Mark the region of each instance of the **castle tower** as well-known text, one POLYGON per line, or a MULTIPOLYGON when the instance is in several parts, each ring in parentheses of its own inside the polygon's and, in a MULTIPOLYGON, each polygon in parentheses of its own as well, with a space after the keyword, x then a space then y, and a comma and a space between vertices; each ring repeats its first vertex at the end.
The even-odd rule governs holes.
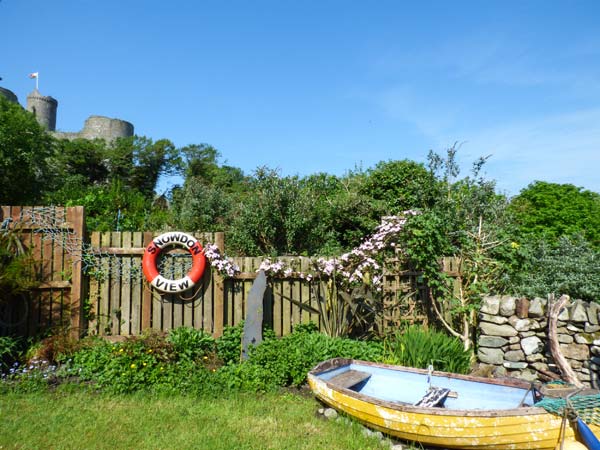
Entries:
POLYGON ((0 87, 0 96, 4 97, 11 102, 16 103, 18 103, 18 99, 16 95, 11 91, 7 89, 0 87))
POLYGON ((27 102, 26 109, 33 113, 39 123, 49 131, 54 131, 56 127, 56 120, 58 101, 50 96, 44 96, 35 88, 27 97, 27 102))
POLYGON ((134 126, 129 122, 123 120, 94 115, 88 118, 85 122, 84 127, 80 134, 81 138, 92 139, 100 138, 110 142, 120 137, 129 137, 134 135, 134 126))

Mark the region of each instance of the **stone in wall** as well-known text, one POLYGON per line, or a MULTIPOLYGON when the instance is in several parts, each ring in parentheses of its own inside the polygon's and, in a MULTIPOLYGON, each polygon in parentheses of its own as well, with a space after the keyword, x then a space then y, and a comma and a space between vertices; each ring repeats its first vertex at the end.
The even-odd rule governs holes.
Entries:
POLYGON ((515 314, 516 298, 507 296, 500 297, 499 306, 499 315, 506 317, 509 317, 515 314))
POLYGON ((539 338, 535 336, 531 336, 521 340, 521 347, 525 355, 531 355, 535 353, 540 353, 544 348, 543 342, 539 338))
POLYGON ((481 313, 493 315, 498 315, 500 307, 500 298, 492 296, 490 297, 484 297, 480 310, 481 313))
POLYGON ((540 298, 535 298, 530 301, 529 309, 528 313, 529 317, 545 317, 546 313, 547 304, 547 300, 540 298))
MULTIPOLYGON (((547 300, 538 297, 531 300, 497 296, 484 298, 480 315, 478 349, 477 356, 482 363, 495 367, 495 371, 505 370, 508 375, 534 381, 540 376, 553 372, 557 372, 548 347, 547 336, 547 300)), ((588 386, 596 387, 600 386, 600 305, 586 303, 576 299, 568 308, 563 309, 559 316, 557 335, 563 355, 576 373, 578 378, 588 386)))
POLYGON ((497 336, 481 336, 478 342, 479 347, 500 348, 509 343, 509 341, 505 338, 497 336))
POLYGON ((570 315, 569 320, 572 322, 584 323, 588 321, 588 317, 587 313, 586 308, 581 300, 576 300, 570 309, 570 315))
POLYGON ((499 336, 503 337, 516 336, 518 333, 516 329, 509 324, 499 325, 487 322, 481 322, 480 325, 481 334, 485 335, 494 336, 499 336))
POLYGON ((504 357, 504 353, 501 349, 495 348, 491 348, 479 347, 477 355, 478 360, 484 363, 488 364, 499 365, 503 363, 504 357))

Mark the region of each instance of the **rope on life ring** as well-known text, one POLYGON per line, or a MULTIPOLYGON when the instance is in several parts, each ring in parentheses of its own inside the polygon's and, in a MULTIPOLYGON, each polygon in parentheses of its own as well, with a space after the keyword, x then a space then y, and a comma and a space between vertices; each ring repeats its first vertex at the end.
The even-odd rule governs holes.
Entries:
POLYGON ((182 232, 169 232, 160 235, 154 239, 146 248, 142 260, 142 269, 145 277, 150 284, 156 289, 165 293, 178 293, 189 289, 199 282, 204 272, 206 263, 206 259, 203 248, 197 239, 190 235, 182 232), (170 246, 177 246, 185 248, 192 254, 192 267, 185 277, 175 280, 171 280, 164 277, 159 273, 157 266, 157 260, 160 253, 164 248, 170 246))

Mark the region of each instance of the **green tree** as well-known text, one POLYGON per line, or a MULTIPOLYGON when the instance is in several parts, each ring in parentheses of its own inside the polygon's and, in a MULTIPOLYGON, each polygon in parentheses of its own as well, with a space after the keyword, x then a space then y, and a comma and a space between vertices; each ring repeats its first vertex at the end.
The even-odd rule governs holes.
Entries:
POLYGON ((572 236, 581 233, 596 249, 600 249, 600 194, 569 184, 560 184, 536 181, 523 190, 510 203, 521 235, 537 238, 542 237, 556 243, 561 236, 572 236))
POLYGON ((510 250, 509 231, 510 220, 507 211, 507 199, 495 193, 495 183, 479 176, 486 159, 482 157, 474 163, 471 177, 457 179, 460 171, 456 161, 456 147, 448 150, 445 158, 432 152, 429 156, 429 167, 438 180, 435 202, 431 208, 427 209, 409 221, 404 243, 407 256, 423 273, 429 284, 432 304, 439 319, 450 333, 460 338, 468 350, 474 342, 477 319, 477 313, 483 293, 504 291, 508 283, 503 273, 504 263, 498 256, 510 250), (439 269, 442 256, 455 256, 457 263, 455 278, 459 286, 454 288, 453 281, 439 269))
POLYGON ((385 161, 379 162, 374 168, 367 171, 364 184, 361 188, 361 193, 383 203, 383 208, 390 214, 398 214, 406 210, 427 208, 432 205, 434 198, 435 186, 437 182, 433 173, 426 168, 423 164, 404 159, 406 160, 385 161))
POLYGON ((41 199, 48 185, 52 183, 49 159, 54 154, 54 141, 38 123, 33 115, 16 104, 8 101, 0 95, 0 204, 35 204, 41 199))

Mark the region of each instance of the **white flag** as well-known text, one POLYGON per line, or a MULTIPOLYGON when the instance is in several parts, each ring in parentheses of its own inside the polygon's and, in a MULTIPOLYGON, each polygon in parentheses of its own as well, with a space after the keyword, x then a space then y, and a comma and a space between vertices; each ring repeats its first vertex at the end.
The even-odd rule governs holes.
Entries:
POLYGON ((38 74, 40 73, 37 72, 33 72, 35 73, 30 73, 29 76, 29 78, 38 78, 38 74))

